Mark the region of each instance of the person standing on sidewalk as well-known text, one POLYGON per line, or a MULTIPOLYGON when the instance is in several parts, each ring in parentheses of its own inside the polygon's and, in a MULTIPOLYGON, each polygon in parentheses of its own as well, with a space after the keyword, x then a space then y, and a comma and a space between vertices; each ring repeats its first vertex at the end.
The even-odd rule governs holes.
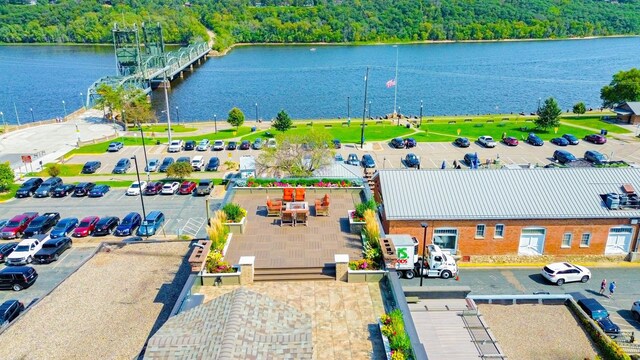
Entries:
POLYGON ((613 295, 616 288, 616 284, 615 281, 612 281, 609 285, 609 294, 608 296, 610 299, 613 295))
POLYGON ((598 292, 602 295, 604 295, 605 291, 606 291, 606 287, 607 283, 606 279, 607 278, 603 279, 600 286, 600 291, 598 292))

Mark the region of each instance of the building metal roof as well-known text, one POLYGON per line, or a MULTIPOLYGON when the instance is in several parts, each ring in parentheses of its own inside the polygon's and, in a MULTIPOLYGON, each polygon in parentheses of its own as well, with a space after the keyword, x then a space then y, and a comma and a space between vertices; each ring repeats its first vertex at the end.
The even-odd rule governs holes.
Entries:
POLYGON ((332 178, 353 179, 362 178, 362 172, 360 168, 352 165, 348 165, 342 162, 335 162, 327 166, 313 171, 313 177, 332 178))
POLYGON ((506 170, 382 170, 378 171, 385 213, 387 220, 512 219, 614 218, 640 217, 640 210, 609 210, 599 195, 610 193, 622 193, 621 186, 628 183, 640 192, 640 169, 630 168, 537 168, 518 171, 506 170))

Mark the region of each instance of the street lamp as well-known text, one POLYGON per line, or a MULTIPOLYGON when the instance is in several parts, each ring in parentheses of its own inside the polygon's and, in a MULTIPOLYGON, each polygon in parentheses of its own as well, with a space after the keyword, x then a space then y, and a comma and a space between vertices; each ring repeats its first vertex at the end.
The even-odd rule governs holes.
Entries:
POLYGON ((138 127, 139 131, 140 131, 142 143, 144 156, 145 160, 145 168, 147 168, 146 172, 147 174, 147 182, 150 182, 150 173, 148 169, 149 164, 148 161, 147 156, 145 143, 144 134, 141 124, 142 123, 137 122, 138 127))
POLYGON ((81 108, 84 109, 85 107, 84 105, 83 94, 81 91, 79 94, 80 98, 81 108))
POLYGON ((33 109, 32 108, 28 109, 30 110, 32 121, 33 124, 35 121, 33 113, 33 109))
POLYGON ((62 102, 64 113, 64 120, 66 120, 67 115, 66 104, 64 100, 62 100, 62 102))
POLYGON ((350 98, 348 95, 347 100, 348 100, 347 105, 347 110, 348 114, 347 123, 350 124, 350 98))
POLYGON ((6 133, 7 127, 7 125, 5 121, 3 112, 0 112, 0 116, 2 119, 4 128, 4 132, 6 133))
POLYGON ((424 229, 423 236, 423 248, 422 257, 420 265, 420 272, 419 277, 420 275, 420 285, 422 288, 423 284, 423 280, 424 276, 423 275, 424 265, 426 250, 426 240, 428 225, 426 222, 422 222, 424 223, 421 223, 421 227, 424 229))
POLYGON ((420 128, 422 124, 423 114, 423 100, 420 100, 420 119, 419 126, 420 128))
POLYGON ((257 123, 259 118, 258 115, 258 105, 256 102, 255 104, 256 120, 257 123))
POLYGON ((217 133, 217 116, 218 115, 214 114, 214 125, 215 133, 217 133))
POLYGON ((370 120, 371 118, 371 107, 372 103, 370 99, 369 103, 368 112, 369 116, 368 116, 370 120))
MULTIPOLYGON (((137 177, 138 183, 139 186, 140 184, 140 177, 136 155, 134 155, 130 158, 134 160, 137 177)), ((143 215, 142 219, 144 220, 142 221, 146 220, 146 214, 143 197, 144 197, 142 193, 142 188, 141 190, 140 197, 143 215)), ((145 232, 147 234, 146 237, 149 238, 148 232, 149 231, 145 232)))
POLYGON ((535 113, 539 114, 540 112, 540 105, 541 99, 539 96, 537 106, 537 112, 535 113))
POLYGON ((177 106, 175 107, 176 111, 176 118, 178 125, 179 123, 179 107, 177 106))
POLYGON ((398 106, 397 109, 398 110, 396 115, 397 117, 397 124, 399 127, 400 123, 400 116, 401 118, 400 111, 400 106, 398 106))

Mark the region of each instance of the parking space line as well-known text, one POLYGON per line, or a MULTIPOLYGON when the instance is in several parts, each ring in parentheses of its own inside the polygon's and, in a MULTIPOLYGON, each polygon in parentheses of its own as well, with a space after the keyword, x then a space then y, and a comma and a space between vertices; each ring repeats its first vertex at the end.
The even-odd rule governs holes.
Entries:
POLYGON ((76 248, 72 247, 66 251, 64 256, 56 261, 56 264, 51 267, 54 268, 55 268, 61 264, 63 260, 67 258, 76 248))

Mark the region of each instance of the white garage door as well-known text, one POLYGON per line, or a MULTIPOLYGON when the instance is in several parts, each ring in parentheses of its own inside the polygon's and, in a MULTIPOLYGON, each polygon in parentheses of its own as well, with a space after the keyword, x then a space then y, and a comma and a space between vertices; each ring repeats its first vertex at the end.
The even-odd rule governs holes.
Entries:
POLYGON ((630 245, 633 232, 633 227, 617 227, 615 228, 611 228, 609 233, 605 250, 605 255, 614 254, 624 254, 628 253, 630 245))
POLYGON ((527 228, 522 230, 519 247, 519 255, 539 255, 543 254, 545 235, 546 232, 544 228, 527 228))

